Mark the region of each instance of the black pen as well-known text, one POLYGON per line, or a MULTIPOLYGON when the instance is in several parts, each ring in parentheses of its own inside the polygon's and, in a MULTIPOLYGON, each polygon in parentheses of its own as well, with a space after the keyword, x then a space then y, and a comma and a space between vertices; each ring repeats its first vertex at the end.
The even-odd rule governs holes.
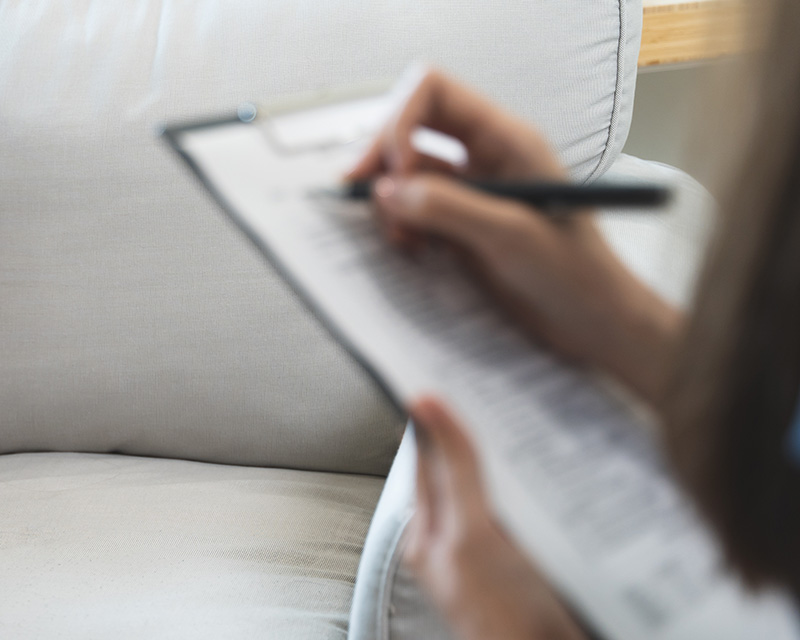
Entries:
MULTIPOLYGON (((671 191, 663 186, 643 184, 621 184, 615 183, 580 185, 560 182, 463 180, 466 185, 488 194, 511 199, 524 203, 546 212, 556 214, 571 210, 585 208, 654 208, 666 205, 671 198, 671 191)), ((359 200, 371 198, 373 186, 372 181, 357 181, 344 184, 338 193, 341 197, 359 200)))

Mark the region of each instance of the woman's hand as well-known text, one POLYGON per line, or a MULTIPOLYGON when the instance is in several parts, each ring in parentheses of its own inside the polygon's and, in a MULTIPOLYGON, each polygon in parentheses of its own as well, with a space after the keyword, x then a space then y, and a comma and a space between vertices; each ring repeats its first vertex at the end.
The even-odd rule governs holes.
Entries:
POLYGON ((378 178, 373 198, 390 239, 404 246, 426 236, 437 236, 457 246, 468 265, 515 320, 536 339, 550 344, 563 355, 606 369, 651 402, 656 403, 668 359, 681 322, 680 315, 645 286, 619 260, 602 237, 590 215, 574 215, 554 222, 521 203, 482 194, 452 179, 452 174, 502 179, 566 180, 568 175, 539 133, 456 82, 434 72, 425 75, 406 103, 348 177, 354 180, 378 178), (456 137, 465 145, 469 157, 465 166, 456 168, 421 154, 412 143, 412 133, 422 125, 456 137))
POLYGON ((507 536, 494 519, 483 488, 475 452, 465 433, 437 400, 424 399, 412 408, 418 450, 417 483, 417 508, 410 524, 405 557, 424 587, 462 640, 577 640, 586 637, 535 568, 507 536))

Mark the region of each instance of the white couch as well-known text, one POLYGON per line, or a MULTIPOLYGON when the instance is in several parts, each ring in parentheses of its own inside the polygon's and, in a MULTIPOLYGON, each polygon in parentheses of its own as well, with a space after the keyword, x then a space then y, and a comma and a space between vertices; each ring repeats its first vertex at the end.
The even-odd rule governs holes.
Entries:
POLYGON ((395 76, 412 61, 428 61, 452 72, 543 127, 579 181, 607 173, 677 181, 686 186, 670 214, 657 219, 603 220, 613 242, 636 269, 674 300, 689 290, 702 219, 686 213, 704 192, 686 177, 671 169, 620 156, 631 119, 642 9, 638 0, 426 0, 11 0, 0 6, 0 455, 0 638, 120 639, 129 638, 434 638, 445 633, 399 562, 402 527, 409 513, 413 459, 407 442, 385 482, 402 434, 402 421, 366 375, 329 337, 152 133, 157 122, 228 112, 242 101, 395 76))

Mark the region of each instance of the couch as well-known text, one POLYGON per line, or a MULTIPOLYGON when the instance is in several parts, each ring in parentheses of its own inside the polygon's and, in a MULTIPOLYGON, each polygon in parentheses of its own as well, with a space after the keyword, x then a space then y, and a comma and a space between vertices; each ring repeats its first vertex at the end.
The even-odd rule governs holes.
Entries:
POLYGON ((642 12, 639 0, 507 0, 503 2, 414 0, 11 0, 0 3, 0 506, 0 638, 118 639, 133 638, 446 638, 446 630, 401 562, 403 529, 411 510, 413 451, 402 419, 365 373, 324 331, 153 133, 159 122, 229 113, 239 102, 395 77, 411 62, 426 61, 449 71, 542 127, 578 181, 611 176, 671 181, 681 188, 667 215, 632 219, 604 215, 601 225, 628 263, 672 300, 687 300, 708 218, 696 213, 707 195, 679 171, 621 155, 631 118, 642 12))

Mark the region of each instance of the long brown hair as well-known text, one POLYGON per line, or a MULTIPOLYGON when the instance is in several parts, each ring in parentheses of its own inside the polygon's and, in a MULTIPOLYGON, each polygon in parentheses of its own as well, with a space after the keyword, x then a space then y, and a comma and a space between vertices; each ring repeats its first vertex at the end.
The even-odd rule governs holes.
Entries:
POLYGON ((756 124, 745 146, 740 170, 721 208, 723 222, 697 293, 696 303, 665 403, 668 443, 677 471, 722 539, 730 561, 750 584, 783 584, 800 596, 800 459, 794 461, 787 447, 787 436, 800 395, 800 1, 780 0, 773 8, 772 28, 755 88, 757 92, 756 124))

